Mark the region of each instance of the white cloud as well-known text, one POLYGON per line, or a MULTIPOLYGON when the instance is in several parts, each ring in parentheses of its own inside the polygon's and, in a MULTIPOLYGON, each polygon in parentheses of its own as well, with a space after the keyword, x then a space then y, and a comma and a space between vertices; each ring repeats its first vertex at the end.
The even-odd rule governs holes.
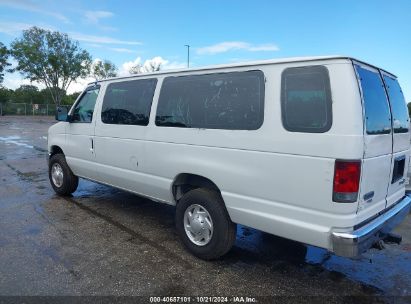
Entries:
POLYGON ((102 45, 94 43, 88 43, 84 44, 90 47, 97 48, 101 48, 102 46, 102 45))
POLYGON ((83 79, 77 79, 76 82, 72 82, 67 90, 67 94, 71 94, 77 92, 81 92, 86 88, 89 83, 94 82, 95 82, 95 79, 92 77, 87 77, 83 79))
POLYGON ((26 23, 10 22, 0 22, 0 33, 2 33, 13 36, 26 29, 30 28, 32 25, 26 23))
POLYGON ((37 25, 32 23, 32 24, 16 22, 4 22, 0 21, 0 33, 3 33, 12 36, 16 36, 20 34, 24 30, 26 30, 34 26, 38 26, 44 29, 53 30, 50 26, 42 24, 37 25))
POLYGON ((109 50, 116 51, 114 52, 127 53, 133 53, 136 51, 126 48, 109 48, 109 50))
POLYGON ((149 69, 152 63, 155 66, 161 65, 161 70, 168 70, 181 69, 186 68, 186 63, 175 61, 170 62, 170 61, 165 59, 160 56, 155 56, 154 58, 148 59, 143 62, 140 56, 135 59, 136 60, 124 62, 121 66, 118 72, 119 76, 129 76, 130 74, 129 72, 131 68, 135 67, 136 66, 140 66, 144 69, 149 70, 149 69))
POLYGON ((85 15, 86 20, 90 23, 96 24, 98 23, 100 19, 113 17, 115 15, 111 12, 107 11, 86 11, 84 15, 85 15))
POLYGON ((169 62, 169 61, 164 59, 160 56, 155 56, 157 57, 154 57, 145 61, 143 65, 143 69, 146 71, 149 71, 151 66, 164 68, 165 67, 166 67, 169 62))
MULTIPOLYGON (((124 62, 120 67, 118 71, 118 76, 127 76, 132 75, 128 72, 133 66, 139 65, 145 68, 149 69, 151 64, 157 65, 161 65, 161 70, 168 70, 181 69, 186 68, 186 63, 182 62, 174 61, 171 62, 159 56, 154 57, 143 61, 139 56, 135 60, 124 62)), ((19 87, 24 84, 30 84, 38 86, 40 90, 46 87, 43 84, 34 82, 32 83, 28 80, 23 78, 20 73, 6 73, 5 78, 3 84, 6 88, 15 89, 19 87)), ((78 79, 74 82, 72 82, 67 90, 67 94, 71 94, 75 92, 83 91, 87 86, 90 83, 94 82, 96 80, 90 76, 83 79, 78 79)), ((103 60, 99 58, 95 58, 93 61, 93 65, 97 62, 103 60)), ((16 62, 12 60, 12 66, 16 66, 16 62)))
POLYGON ((99 28, 105 30, 116 30, 116 28, 108 26, 102 25, 100 22, 101 19, 105 19, 113 17, 114 15, 112 12, 108 11, 100 11, 96 10, 98 11, 86 11, 84 14, 86 23, 94 25, 99 28))
MULTIPOLYGON (((30 80, 26 79, 25 79, 18 73, 7 73, 5 76, 4 80, 2 85, 7 88, 12 89, 14 90, 18 88, 22 85, 34 85, 38 87, 40 91, 46 87, 43 83, 34 82, 30 82, 30 80)), ((72 82, 67 90, 67 94, 71 94, 75 92, 83 91, 86 87, 88 83, 95 81, 95 79, 91 77, 88 77, 84 79, 79 79, 75 82, 72 82)))
POLYGON ((120 40, 115 38, 104 36, 97 36, 84 34, 75 32, 68 33, 73 39, 85 42, 96 44, 113 44, 134 45, 140 45, 143 43, 136 41, 132 41, 120 40))
MULTIPOLYGON (((102 44, 142 45, 142 43, 137 41, 120 40, 115 38, 104 36, 97 36, 84 34, 82 33, 73 32, 68 34, 75 40, 81 41, 86 43, 86 45, 96 48, 102 47, 102 44)), ((37 26, 47 30, 54 31, 55 29, 49 25, 43 24, 39 24, 16 22, 8 22, 0 21, 0 32, 10 36, 16 36, 20 35, 23 30, 26 30, 34 26, 37 26)), ((131 53, 135 51, 125 48, 108 48, 113 51, 127 53, 131 53)))
MULTIPOLYGON (((30 82, 30 80, 26 79, 24 79, 22 75, 18 72, 11 73, 7 72, 6 72, 4 76, 4 80, 2 84, 2 86, 14 90, 18 88, 22 85, 28 85, 30 84, 38 86, 42 88, 45 87, 40 84, 35 82, 30 82)), ((11 65, 10 64, 9 68, 16 68, 18 63, 17 62, 12 56, 8 61, 11 65)))
MULTIPOLYGON (((105 49, 116 52, 121 53, 136 53, 136 50, 131 49, 127 48, 115 47, 105 47, 105 49)), ((93 43, 85 43, 85 45, 94 48, 102 48, 103 46, 104 45, 93 43)))
MULTIPOLYGON (((86 88, 89 83, 97 81, 96 80, 96 79, 90 75, 85 78, 78 78, 76 81, 72 81, 69 86, 67 90, 67 94, 71 94, 77 92, 81 92, 86 88)), ((97 63, 102 62, 103 60, 99 58, 94 58, 91 64, 91 71, 93 71, 94 67, 97 63)))
POLYGON ((279 47, 274 44, 268 44, 254 45, 246 42, 238 41, 229 41, 227 42, 223 42, 216 44, 199 48, 196 50, 198 54, 202 55, 203 54, 208 54, 212 55, 225 52, 237 50, 241 50, 253 52, 264 51, 278 51, 279 47))
POLYGON ((250 47, 246 49, 252 52, 265 51, 278 51, 280 50, 278 46, 274 44, 263 44, 259 45, 251 46, 250 47))
POLYGON ((94 60, 93 58, 92 64, 95 64, 99 62, 102 62, 103 60, 99 58, 95 58, 94 60))
POLYGON ((30 82, 30 80, 26 79, 24 79, 22 75, 18 73, 6 73, 2 85, 3 86, 7 88, 12 89, 14 90, 18 88, 22 85, 33 85, 38 86, 40 90, 46 87, 41 83, 34 82, 30 82))
MULTIPOLYGON (((173 62, 166 62, 168 63, 164 65, 163 69, 166 70, 182 69, 187 68, 187 63, 185 62, 171 61, 173 62)), ((192 61, 190 64, 190 66, 194 66, 195 65, 192 61)))
POLYGON ((1 0, 0 5, 2 5, 14 8, 41 14, 50 16, 55 18, 66 23, 70 22, 68 18, 62 14, 52 11, 48 10, 43 6, 38 4, 38 3, 28 0, 1 0))
POLYGON ((118 75, 121 76, 126 76, 130 75, 129 71, 134 67, 138 65, 141 65, 141 57, 137 57, 134 61, 130 61, 124 62, 119 70, 118 75))

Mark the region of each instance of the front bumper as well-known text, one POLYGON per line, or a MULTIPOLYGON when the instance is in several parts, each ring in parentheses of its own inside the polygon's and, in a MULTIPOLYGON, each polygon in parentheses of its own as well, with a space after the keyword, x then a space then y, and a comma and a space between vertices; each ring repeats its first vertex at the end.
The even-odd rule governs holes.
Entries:
POLYGON ((411 207, 411 198, 406 195, 393 207, 370 222, 358 229, 350 232, 332 232, 332 240, 333 252, 337 255, 347 257, 355 257, 361 254, 371 248, 373 244, 383 238, 405 218, 410 211, 411 207))

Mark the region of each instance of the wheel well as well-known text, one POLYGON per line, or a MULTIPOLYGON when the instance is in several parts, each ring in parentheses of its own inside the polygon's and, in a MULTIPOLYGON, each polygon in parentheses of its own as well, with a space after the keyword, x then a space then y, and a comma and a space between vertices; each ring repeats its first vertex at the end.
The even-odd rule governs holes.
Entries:
POLYGON ((50 153, 51 152, 50 156, 52 156, 56 154, 63 154, 64 156, 64 153, 62 149, 58 146, 52 146, 51 149, 50 153))
POLYGON ((209 179, 202 176, 193 174, 185 173, 180 173, 175 179, 172 186, 172 192, 175 202, 178 202, 184 194, 194 189, 201 188, 205 188, 216 191, 216 192, 220 193, 220 189, 216 185, 216 184, 209 179))

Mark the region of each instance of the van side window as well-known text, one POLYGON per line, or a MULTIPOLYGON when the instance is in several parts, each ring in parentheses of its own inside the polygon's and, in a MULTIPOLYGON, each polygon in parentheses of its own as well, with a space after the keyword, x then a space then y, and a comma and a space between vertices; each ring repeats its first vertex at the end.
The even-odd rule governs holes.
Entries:
POLYGON ((95 88, 87 90, 82 96, 81 98, 73 110, 71 122, 90 123, 92 120, 95 105, 98 95, 99 91, 99 87, 95 87, 95 88))
POLYGON ((158 104, 156 119, 156 125, 161 126, 194 128, 219 129, 242 130, 256 130, 263 124, 265 87, 263 71, 247 71, 243 72, 217 73, 213 74, 184 76, 178 77, 167 77, 163 82, 158 104))
POLYGON ((151 106, 157 81, 157 79, 143 79, 137 80, 112 83, 108 85, 103 101, 101 118, 103 123, 110 124, 140 125, 144 126, 148 125, 151 106))
POLYGON ((305 67, 288 68, 283 71, 281 88, 282 120, 284 128, 289 131, 294 132, 319 133, 327 132, 331 128, 332 122, 332 103, 329 77, 327 68, 323 66, 309 66, 305 67))
POLYGON ((409 120, 408 111, 404 96, 400 86, 397 80, 386 75, 383 76, 390 102, 393 120, 393 125, 394 133, 404 133, 408 132, 409 126, 409 120))
POLYGON ((366 133, 370 135, 385 134, 389 134, 391 131, 391 115, 383 82, 379 73, 363 68, 358 65, 355 65, 362 91, 364 106, 366 125, 366 133))

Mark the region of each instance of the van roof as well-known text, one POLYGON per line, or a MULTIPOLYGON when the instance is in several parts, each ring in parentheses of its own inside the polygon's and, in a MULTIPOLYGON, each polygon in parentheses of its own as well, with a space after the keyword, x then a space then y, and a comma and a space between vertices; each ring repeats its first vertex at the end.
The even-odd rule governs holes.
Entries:
POLYGON ((255 61, 251 61, 228 64, 213 65, 194 68, 177 69, 163 70, 157 72, 137 74, 132 75, 109 78, 90 83, 87 85, 109 81, 121 79, 127 79, 132 78, 145 77, 153 75, 164 75, 178 73, 191 72, 202 71, 227 68, 266 65, 286 63, 301 62, 317 61, 326 60, 334 60, 343 59, 356 61, 381 70, 395 77, 395 75, 387 71, 376 66, 370 64, 361 60, 356 59, 352 57, 340 55, 332 55, 330 56, 323 56, 301 57, 294 57, 274 59, 255 61))

